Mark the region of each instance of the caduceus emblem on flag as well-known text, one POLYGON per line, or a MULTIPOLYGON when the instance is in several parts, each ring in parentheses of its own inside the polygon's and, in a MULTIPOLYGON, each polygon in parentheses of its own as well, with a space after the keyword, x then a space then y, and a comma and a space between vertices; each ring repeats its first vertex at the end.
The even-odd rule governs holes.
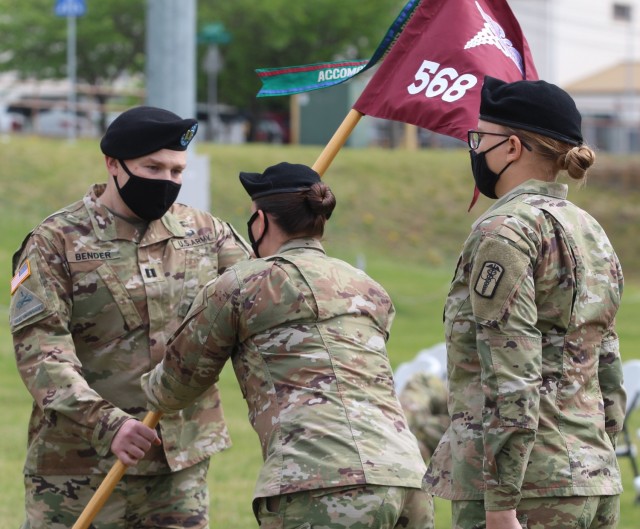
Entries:
POLYGON ((483 11, 479 3, 475 1, 476 6, 485 21, 483 28, 471 39, 465 44, 464 49, 467 49, 483 45, 491 45, 496 47, 508 57, 511 58, 524 78, 525 74, 522 56, 518 50, 514 47, 512 42, 507 37, 502 27, 489 15, 483 11))

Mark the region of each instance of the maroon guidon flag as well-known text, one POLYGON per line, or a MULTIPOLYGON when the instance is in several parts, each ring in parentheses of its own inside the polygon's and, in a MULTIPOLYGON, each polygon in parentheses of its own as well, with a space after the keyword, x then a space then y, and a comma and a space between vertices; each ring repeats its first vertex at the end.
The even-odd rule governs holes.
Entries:
POLYGON ((422 0, 409 21, 352 108, 363 114, 408 123, 466 141, 467 131, 476 127, 480 102, 480 93, 484 76, 489 75, 509 82, 526 79, 537 80, 537 74, 528 45, 519 25, 506 0, 422 0))

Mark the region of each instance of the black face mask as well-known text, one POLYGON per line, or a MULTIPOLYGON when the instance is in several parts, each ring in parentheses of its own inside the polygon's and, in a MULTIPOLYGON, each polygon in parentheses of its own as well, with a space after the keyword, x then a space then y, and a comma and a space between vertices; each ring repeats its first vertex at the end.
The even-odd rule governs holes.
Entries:
POLYGON ((510 162, 497 174, 488 167, 486 160, 486 154, 509 140, 508 138, 503 141, 498 143, 485 151, 479 153, 472 149, 470 150, 471 166, 476 186, 481 193, 489 198, 496 199, 495 187, 500 177, 512 162, 510 162))
POLYGON ((176 200, 182 186, 169 180, 151 179, 145 178, 132 174, 122 159, 118 161, 130 178, 124 186, 119 186, 115 174, 114 177, 115 183, 121 198, 131 211, 143 220, 150 221, 156 220, 162 217, 176 200))
POLYGON ((255 239, 252 232, 252 225, 259 216, 259 210, 257 210, 251 216, 247 223, 249 240, 251 244, 253 250, 256 257, 260 257, 258 249, 261 242, 266 234, 268 226, 268 219, 265 213, 263 216, 264 220, 264 229, 262 234, 257 241, 255 239))

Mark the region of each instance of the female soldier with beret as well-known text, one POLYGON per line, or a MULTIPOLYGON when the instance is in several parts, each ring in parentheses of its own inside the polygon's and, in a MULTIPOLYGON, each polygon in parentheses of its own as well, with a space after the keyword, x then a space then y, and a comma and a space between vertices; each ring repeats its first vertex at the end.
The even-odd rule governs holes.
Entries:
POLYGON ((164 361, 142 380, 151 405, 167 413, 185 407, 216 382, 225 362, 230 358, 247 403, 250 420, 261 441, 264 463, 255 489, 253 507, 262 529, 318 527, 361 529, 389 528, 421 529, 433 526, 432 500, 420 487, 426 469, 393 389, 393 378, 385 346, 394 312, 392 302, 383 288, 360 270, 326 255, 319 240, 336 203, 333 194, 313 169, 302 165, 283 163, 268 168, 264 173, 241 173, 240 180, 253 201, 253 214, 249 222, 249 235, 255 254, 264 258, 237 264, 204 288, 183 324, 169 342, 164 361))
POLYGON ((541 81, 504 82, 487 76, 483 84, 478 128, 468 135, 474 179, 479 191, 498 201, 477 220, 461 254, 445 307, 445 328, 448 357, 450 426, 433 455, 427 474, 428 490, 452 501, 453 527, 460 529, 484 527, 488 529, 545 528, 615 528, 618 522, 621 479, 615 453, 615 438, 624 423, 625 397, 615 320, 623 287, 622 269, 608 238, 596 220, 567 200, 567 186, 555 181, 562 169, 573 179, 582 180, 596 157, 581 136, 581 117, 571 97, 557 86, 541 81))

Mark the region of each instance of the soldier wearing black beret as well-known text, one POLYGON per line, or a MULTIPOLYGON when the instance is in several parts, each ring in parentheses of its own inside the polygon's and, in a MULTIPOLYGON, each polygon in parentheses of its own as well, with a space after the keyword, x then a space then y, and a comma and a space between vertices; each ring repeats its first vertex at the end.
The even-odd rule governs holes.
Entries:
POLYGON ((162 358, 167 337, 179 326, 200 289, 232 265, 251 256, 249 247, 228 224, 208 213, 176 202, 187 160, 186 150, 197 131, 196 119, 184 119, 167 110, 142 105, 126 111, 114 120, 100 142, 108 178, 106 184, 93 185, 82 199, 52 214, 28 236, 22 248, 15 254, 10 319, 19 370, 34 400, 25 473, 26 527, 71 527, 117 459, 131 467, 94 521, 92 527, 209 527, 209 496, 206 477, 210 456, 230 445, 217 389, 214 385, 198 402, 178 413, 164 415, 156 432, 142 423, 148 404, 140 386, 140 376, 162 358))
POLYGON ((205 288, 179 330, 170 338, 164 360, 142 378, 142 385, 152 405, 167 414, 188 405, 217 380, 227 360, 232 363, 249 409, 249 417, 261 443, 264 463, 256 480, 252 508, 260 528, 390 528, 421 529, 433 527, 433 500, 422 488, 425 465, 393 388, 393 380, 385 346, 395 310, 386 291, 359 269, 326 254, 321 241, 327 221, 336 206, 336 198, 317 172, 308 166, 283 162, 267 168, 263 173, 240 173, 240 180, 251 199, 252 215, 247 225, 257 258, 237 264, 205 288))
POLYGON ((606 529, 618 526, 622 479, 615 452, 616 438, 624 423, 626 395, 622 384, 622 364, 615 320, 624 287, 619 259, 601 225, 591 216, 568 200, 568 185, 557 180, 562 173, 582 184, 596 154, 585 142, 581 130, 581 116, 571 96, 561 88, 543 80, 507 82, 491 77, 484 77, 477 127, 468 133, 472 172, 479 191, 496 202, 476 221, 462 249, 445 306, 444 322, 447 345, 450 426, 432 456, 425 480, 431 493, 452 500, 452 526, 461 529, 480 527, 492 529, 583 527, 606 529))

